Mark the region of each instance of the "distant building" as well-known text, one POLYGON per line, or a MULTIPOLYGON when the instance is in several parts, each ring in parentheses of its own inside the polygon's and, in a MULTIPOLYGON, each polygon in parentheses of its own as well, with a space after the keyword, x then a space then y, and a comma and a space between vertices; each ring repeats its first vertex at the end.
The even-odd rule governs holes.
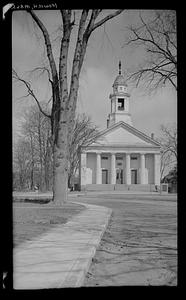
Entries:
POLYGON ((177 193, 177 167, 178 166, 174 167, 174 169, 170 171, 169 172, 162 180, 163 183, 168 183, 168 191, 172 193, 177 193))
POLYGON ((160 145, 153 138, 153 136, 150 137, 133 127, 130 111, 130 95, 128 92, 128 87, 125 81, 124 77, 121 73, 121 63, 119 63, 119 73, 113 84, 113 92, 110 94, 111 110, 107 120, 107 128, 98 135, 96 140, 86 148, 82 147, 80 155, 80 186, 81 190, 125 190, 125 189, 150 191, 155 189, 155 185, 160 186, 160 145))

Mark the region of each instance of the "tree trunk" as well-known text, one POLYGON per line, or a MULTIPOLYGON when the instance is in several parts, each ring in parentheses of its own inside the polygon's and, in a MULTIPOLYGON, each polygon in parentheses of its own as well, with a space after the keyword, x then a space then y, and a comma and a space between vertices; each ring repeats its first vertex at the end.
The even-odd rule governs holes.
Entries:
POLYGON ((23 190, 24 187, 23 182, 23 178, 21 170, 19 174, 20 190, 23 190))
POLYGON ((44 173, 45 189, 48 191, 50 188, 50 168, 49 157, 48 148, 47 151, 44 162, 44 173))
POLYGON ((54 145, 54 169, 53 190, 53 200, 56 205, 60 205, 64 204, 67 200, 68 177, 68 129, 67 112, 62 110, 61 109, 57 138, 56 142, 54 145))
POLYGON ((67 200, 67 191, 68 175, 67 162, 66 158, 64 154, 64 151, 55 146, 54 155, 54 168, 53 187, 53 200, 56 205, 60 205, 64 204, 67 200))
POLYGON ((32 158, 31 167, 31 190, 35 189, 34 188, 34 153, 33 142, 32 135, 30 135, 30 139, 31 145, 30 143, 31 149, 31 160, 32 158))
POLYGON ((32 162, 31 175, 31 190, 35 189, 34 188, 34 167, 32 162))

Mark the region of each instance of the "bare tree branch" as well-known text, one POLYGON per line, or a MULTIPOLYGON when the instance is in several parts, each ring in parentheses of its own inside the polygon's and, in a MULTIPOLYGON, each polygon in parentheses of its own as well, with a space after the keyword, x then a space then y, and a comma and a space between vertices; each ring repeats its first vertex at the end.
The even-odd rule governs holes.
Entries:
POLYGON ((56 80, 56 78, 58 78, 56 66, 55 61, 53 55, 52 48, 50 40, 49 34, 46 28, 42 22, 32 10, 27 11, 29 12, 33 19, 36 23, 40 29, 42 31, 45 42, 47 53, 48 58, 52 74, 53 80, 54 84, 56 80))
POLYGON ((44 66, 42 67, 37 67, 30 71, 28 72, 32 74, 33 73, 39 71, 41 72, 41 75, 45 73, 46 71, 47 73, 49 82, 52 84, 53 82, 51 78, 50 72, 48 68, 44 66))
POLYGON ((66 12, 65 10, 61 10, 60 12, 61 12, 63 23, 63 36, 61 40, 60 54, 59 61, 59 77, 60 93, 60 97, 61 99, 63 94, 63 99, 60 106, 63 110, 65 109, 67 98, 68 100, 68 93, 67 74, 67 64, 68 52, 70 40, 70 36, 72 27, 71 22, 71 10, 66 12))
POLYGON ((99 27, 109 20, 120 14, 125 10, 123 9, 121 9, 114 12, 115 13, 110 14, 101 20, 94 24, 92 28, 89 29, 92 31, 99 27))
POLYGON ((51 71, 52 77, 52 83, 51 81, 52 88, 53 102, 52 106, 51 119, 52 128, 53 140, 57 142, 57 135, 59 123, 60 113, 60 103, 61 103, 60 99, 59 82, 57 70, 52 50, 52 47, 48 31, 42 22, 38 17, 33 11, 34 10, 28 10, 27 12, 29 13, 40 29, 43 35, 47 52, 47 55, 51 71))
POLYGON ((147 84, 155 89, 169 81, 173 87, 177 90, 177 85, 176 81, 177 77, 177 65, 176 42, 176 32, 170 28, 174 27, 175 20, 173 17, 173 24, 170 25, 170 21, 167 17, 169 13, 167 10, 161 18, 161 12, 159 12, 154 20, 148 23, 146 23, 140 13, 140 18, 142 25, 136 28, 130 26, 130 31, 133 35, 133 37, 130 37, 125 44, 127 46, 132 44, 136 45, 140 45, 144 46, 144 49, 151 58, 151 61, 147 62, 147 61, 142 64, 138 66, 138 70, 134 72, 134 70, 128 79, 135 79, 137 87, 141 82, 145 82, 144 79, 147 80, 146 83, 147 84), (174 34, 170 34, 169 32, 174 32, 174 34))
POLYGON ((75 116, 77 93, 77 89, 79 86, 79 76, 81 69, 85 53, 88 40, 88 39, 83 38, 85 37, 84 35, 87 17, 88 17, 88 10, 84 9, 82 12, 79 24, 79 28, 77 38, 76 46, 74 54, 72 69, 71 79, 70 88, 69 98, 67 102, 67 109, 71 112, 69 116, 69 138, 71 141, 71 136, 73 128, 75 116))
POLYGON ((14 79, 23 83, 26 87, 28 91, 28 95, 31 95, 33 97, 37 104, 39 108, 39 109, 46 117, 51 118, 51 115, 49 115, 45 112, 43 110, 40 104, 40 103, 34 93, 32 89, 31 88, 31 84, 27 81, 18 76, 18 75, 14 69, 12 71, 12 75, 13 79, 14 79))

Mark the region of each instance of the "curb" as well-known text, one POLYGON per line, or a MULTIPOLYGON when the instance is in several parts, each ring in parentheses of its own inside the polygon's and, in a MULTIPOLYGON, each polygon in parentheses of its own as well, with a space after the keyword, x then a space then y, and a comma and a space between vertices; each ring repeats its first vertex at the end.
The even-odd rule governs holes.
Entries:
MULTIPOLYGON (((112 213, 112 209, 101 206, 103 208, 107 209, 108 212, 106 221, 105 222, 104 227, 100 235, 99 240, 95 246, 93 246, 93 250, 92 253, 87 262, 87 264, 85 268, 85 270, 83 270, 79 277, 80 277, 75 285, 75 287, 82 287, 84 283, 85 277, 91 265, 93 257, 95 256, 97 248, 98 248, 102 238, 106 230, 108 225, 111 218, 112 213)), ((79 202, 75 202, 71 201, 69 202, 75 203, 82 204, 87 207, 88 206, 95 206, 99 207, 97 205, 87 204, 79 202)))
MULTIPOLYGON (((92 248, 91 254, 88 259, 85 267, 84 270, 82 270, 76 281, 73 285, 71 283, 69 286, 69 282, 71 282, 73 275, 71 274, 68 275, 64 283, 59 286, 60 288, 67 287, 83 287, 85 277, 91 265, 93 257, 95 256, 97 248, 98 248, 101 240, 106 230, 108 225, 111 218, 112 213, 112 209, 102 206, 95 205, 78 202, 70 201, 71 203, 75 203, 83 205, 87 208, 91 206, 105 208, 103 209, 107 210, 107 218, 106 218, 104 226, 99 238, 99 239, 96 244, 97 245, 92 246, 93 250, 92 248)), ((75 264, 74 268, 76 266, 75 264)), ((73 269, 72 270, 73 272, 73 269)))

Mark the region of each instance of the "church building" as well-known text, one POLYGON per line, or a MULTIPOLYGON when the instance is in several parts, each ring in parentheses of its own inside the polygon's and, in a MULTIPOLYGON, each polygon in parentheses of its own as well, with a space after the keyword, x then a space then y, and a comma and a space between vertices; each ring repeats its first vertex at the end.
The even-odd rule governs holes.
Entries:
POLYGON ((86 148, 82 147, 80 153, 80 190, 128 190, 151 191, 155 190, 155 186, 160 186, 160 145, 153 138, 148 136, 134 127, 133 126, 130 110, 130 95, 128 92, 128 87, 125 81, 124 77, 121 73, 121 62, 119 62, 119 73, 113 84, 113 91, 110 95, 111 110, 107 120, 107 128, 97 135, 95 141, 86 148))

